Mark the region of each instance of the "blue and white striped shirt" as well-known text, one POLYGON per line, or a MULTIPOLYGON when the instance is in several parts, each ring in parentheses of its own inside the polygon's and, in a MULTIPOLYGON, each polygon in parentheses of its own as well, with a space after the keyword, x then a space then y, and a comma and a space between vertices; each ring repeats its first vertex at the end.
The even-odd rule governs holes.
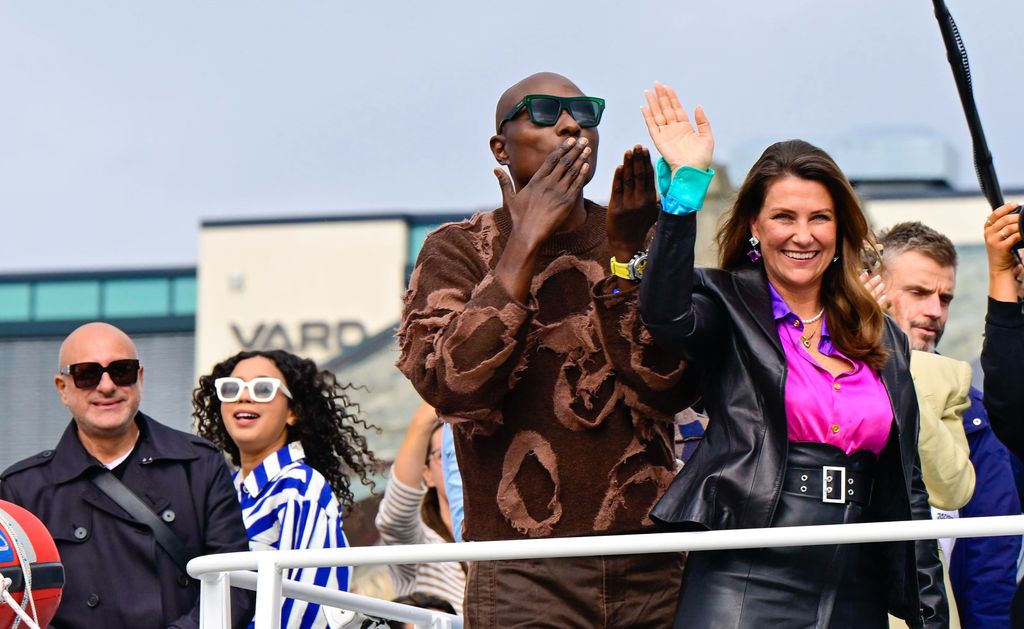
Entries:
MULTIPOLYGON (((292 442, 266 458, 242 480, 240 469, 233 478, 249 539, 250 550, 281 550, 347 547, 338 502, 324 476, 304 463, 304 451, 300 442, 292 442)), ((292 599, 283 599, 281 629, 322 629, 328 626, 324 612, 319 605, 292 599)), ((282 577, 305 583, 348 591, 349 567, 320 567, 287 570, 282 577)))

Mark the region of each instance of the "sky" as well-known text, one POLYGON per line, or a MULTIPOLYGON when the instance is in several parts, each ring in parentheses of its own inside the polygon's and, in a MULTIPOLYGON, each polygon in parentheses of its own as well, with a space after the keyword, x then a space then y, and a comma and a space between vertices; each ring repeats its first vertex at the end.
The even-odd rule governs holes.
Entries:
MULTIPOLYGON (((701 103, 711 118, 717 142, 716 156, 736 184, 761 148, 773 141, 799 136, 827 148, 839 138, 888 129, 937 133, 958 153, 953 182, 957 188, 976 189, 966 128, 930 1, 912 0, 649 2, 396 2, 181 0, 173 2, 3 0, 0 11, 0 274, 196 265, 198 228, 203 220, 417 211, 458 212, 490 208, 501 202, 489 147, 496 99, 507 86, 537 70, 564 73, 586 92, 609 101, 601 127, 599 162, 586 196, 607 200, 611 173, 625 150, 636 143, 650 144, 639 111, 645 90, 657 79, 676 88, 688 110, 701 103)), ((979 107, 1003 187, 1024 187, 1021 130, 1024 3, 1012 0, 946 0, 968 46, 979 107)))

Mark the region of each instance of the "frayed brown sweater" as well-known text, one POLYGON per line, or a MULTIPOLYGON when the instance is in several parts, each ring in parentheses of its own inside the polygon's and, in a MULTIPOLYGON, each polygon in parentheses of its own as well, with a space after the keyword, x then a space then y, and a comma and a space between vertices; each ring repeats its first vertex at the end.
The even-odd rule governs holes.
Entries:
POLYGON ((576 231, 554 235, 542 246, 527 305, 513 300, 493 273, 513 226, 506 208, 478 214, 463 222, 445 225, 428 236, 411 277, 398 336, 401 352, 397 365, 427 402, 454 425, 455 444, 463 480, 465 517, 464 539, 478 540, 636 532, 652 527, 648 512, 674 476, 672 417, 692 400, 692 389, 682 382, 683 366, 654 347, 636 312, 637 289, 606 295, 610 283, 604 208, 587 201, 587 221, 576 231))

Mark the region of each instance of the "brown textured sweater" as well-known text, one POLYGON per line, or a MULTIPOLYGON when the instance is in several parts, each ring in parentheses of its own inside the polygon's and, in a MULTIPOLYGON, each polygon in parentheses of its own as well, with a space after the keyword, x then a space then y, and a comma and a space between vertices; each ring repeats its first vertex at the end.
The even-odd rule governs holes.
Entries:
POLYGON ((478 214, 465 221, 443 226, 428 236, 411 277, 399 333, 401 355, 397 365, 423 397, 454 425, 455 444, 463 480, 465 518, 464 539, 481 540, 635 532, 652 527, 647 513, 673 478, 672 415, 688 405, 691 391, 682 384, 683 366, 654 347, 636 312, 637 290, 605 295, 604 283, 609 281, 604 208, 587 201, 587 221, 576 231, 554 235, 542 246, 527 305, 513 300, 493 273, 513 226, 507 208, 478 214))

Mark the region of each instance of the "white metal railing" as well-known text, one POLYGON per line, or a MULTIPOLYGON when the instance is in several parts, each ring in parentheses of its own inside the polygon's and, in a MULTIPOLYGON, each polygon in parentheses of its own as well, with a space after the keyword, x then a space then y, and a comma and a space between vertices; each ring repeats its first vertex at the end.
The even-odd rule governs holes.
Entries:
POLYGON ((768 547, 817 545, 949 538, 1024 535, 1024 515, 935 520, 928 520, 670 533, 661 533, 445 544, 355 547, 325 550, 260 551, 209 555, 193 559, 187 566, 190 575, 201 580, 202 629, 220 629, 229 627, 229 586, 256 589, 255 629, 279 629, 282 594, 363 613, 385 616, 427 627, 462 627, 453 617, 341 592, 282 580, 282 571, 295 568, 492 560, 656 553, 768 547))
MULTIPOLYGON (((379 618, 388 618, 435 629, 461 629, 463 623, 459 617, 448 614, 322 587, 286 580, 282 580, 283 596, 357 612, 379 618)), ((231 585, 253 590, 257 589, 258 575, 250 571, 229 572, 231 585)))

